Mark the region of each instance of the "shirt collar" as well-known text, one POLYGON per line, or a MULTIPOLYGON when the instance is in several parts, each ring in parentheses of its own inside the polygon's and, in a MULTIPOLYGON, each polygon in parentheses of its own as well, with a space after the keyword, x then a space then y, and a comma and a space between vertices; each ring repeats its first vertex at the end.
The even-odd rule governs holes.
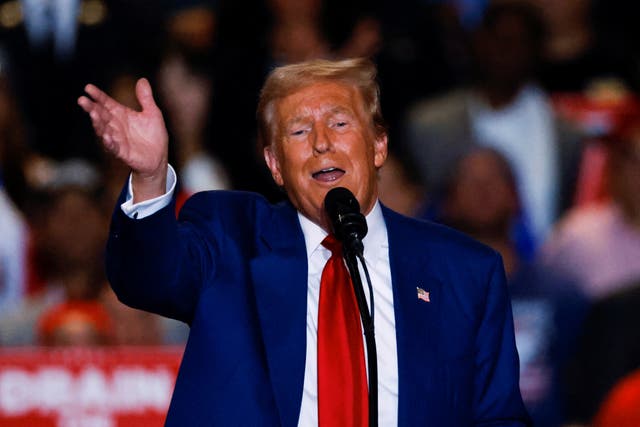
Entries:
MULTIPOLYGON (((379 201, 376 201, 375 205, 366 217, 368 231, 363 240, 365 258, 372 259, 380 248, 388 248, 387 231, 379 201)), ((307 259, 310 259, 312 255, 321 244, 328 233, 319 226, 307 218, 298 211, 298 217, 305 240, 307 259)))

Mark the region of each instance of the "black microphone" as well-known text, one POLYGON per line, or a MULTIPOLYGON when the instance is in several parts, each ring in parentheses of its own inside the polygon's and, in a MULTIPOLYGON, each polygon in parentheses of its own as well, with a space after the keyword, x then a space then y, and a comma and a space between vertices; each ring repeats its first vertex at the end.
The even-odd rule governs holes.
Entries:
POLYGON ((324 204, 325 210, 328 215, 334 233, 337 239, 343 243, 344 251, 362 255, 363 251, 363 247, 362 240, 367 233, 368 229, 365 217, 360 211, 359 203, 351 191, 343 187, 337 187, 330 190, 325 197, 324 204))

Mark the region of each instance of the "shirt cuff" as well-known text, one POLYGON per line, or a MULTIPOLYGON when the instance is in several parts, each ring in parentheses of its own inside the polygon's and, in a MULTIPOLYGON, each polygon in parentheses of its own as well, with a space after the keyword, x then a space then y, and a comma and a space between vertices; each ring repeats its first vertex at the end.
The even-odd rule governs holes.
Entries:
POLYGON ((133 204, 133 197, 132 176, 130 175, 129 177, 126 201, 120 205, 121 208, 124 214, 133 219, 142 219, 155 213, 169 205, 174 194, 177 180, 175 171, 170 164, 168 166, 166 184, 166 193, 158 197, 133 204))

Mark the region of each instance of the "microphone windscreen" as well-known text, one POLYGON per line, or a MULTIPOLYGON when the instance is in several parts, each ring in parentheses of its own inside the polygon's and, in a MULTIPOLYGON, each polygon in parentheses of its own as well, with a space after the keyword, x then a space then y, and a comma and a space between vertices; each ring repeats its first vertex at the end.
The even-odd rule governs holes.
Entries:
POLYGON ((330 190, 327 194, 324 201, 325 209, 330 220, 334 233, 339 240, 344 242, 347 239, 355 238, 360 240, 365 236, 368 231, 366 221, 360 210, 360 206, 357 200, 351 191, 343 187, 337 187, 330 190))

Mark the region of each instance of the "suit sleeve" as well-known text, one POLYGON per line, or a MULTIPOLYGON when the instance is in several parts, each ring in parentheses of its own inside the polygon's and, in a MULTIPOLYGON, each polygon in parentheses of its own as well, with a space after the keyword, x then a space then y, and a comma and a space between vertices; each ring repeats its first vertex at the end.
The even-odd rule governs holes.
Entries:
POLYGON ((530 426, 531 422, 523 404, 519 388, 519 361, 516 349, 512 313, 503 266, 500 258, 496 256, 487 287, 484 313, 479 326, 476 345, 476 375, 474 383, 474 413, 476 426, 530 426))
POLYGON ((214 273, 217 249, 216 242, 201 235, 205 220, 199 214, 197 209, 182 208, 180 224, 175 217, 175 200, 152 215, 141 219, 130 218, 122 212, 118 203, 113 215, 107 247, 106 258, 107 274, 112 287, 120 300, 129 306, 183 321, 190 324, 199 298, 201 288, 214 273))

